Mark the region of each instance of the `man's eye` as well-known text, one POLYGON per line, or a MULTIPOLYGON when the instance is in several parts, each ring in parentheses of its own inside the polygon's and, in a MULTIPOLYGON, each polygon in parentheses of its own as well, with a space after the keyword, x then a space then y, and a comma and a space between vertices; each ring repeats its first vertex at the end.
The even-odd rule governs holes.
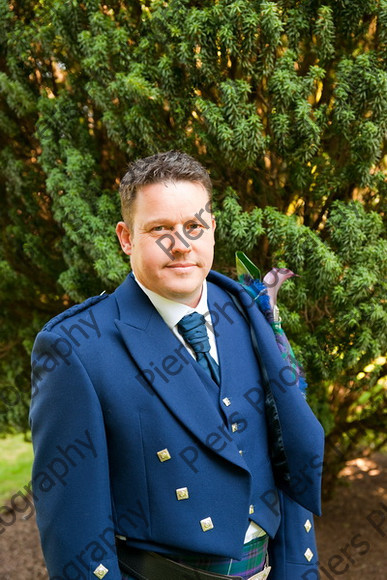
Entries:
POLYGON ((190 223, 192 224, 188 224, 187 229, 197 229, 199 228, 201 224, 197 223, 190 223))
POLYGON ((157 232, 165 230, 169 230, 171 228, 165 225, 160 225, 158 226, 154 226, 152 229, 152 231, 156 231, 157 232))

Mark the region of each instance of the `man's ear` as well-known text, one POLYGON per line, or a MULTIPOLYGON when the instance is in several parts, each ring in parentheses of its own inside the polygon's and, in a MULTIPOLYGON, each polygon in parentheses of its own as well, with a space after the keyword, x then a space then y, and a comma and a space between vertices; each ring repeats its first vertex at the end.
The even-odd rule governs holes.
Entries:
POLYGON ((216 221, 214 216, 212 214, 211 219, 211 226, 213 238, 213 245, 215 245, 215 237, 216 221))
POLYGON ((125 254, 131 255, 132 249, 132 245, 131 234, 129 229, 127 225, 123 220, 117 223, 116 229, 116 233, 120 243, 122 249, 125 254))

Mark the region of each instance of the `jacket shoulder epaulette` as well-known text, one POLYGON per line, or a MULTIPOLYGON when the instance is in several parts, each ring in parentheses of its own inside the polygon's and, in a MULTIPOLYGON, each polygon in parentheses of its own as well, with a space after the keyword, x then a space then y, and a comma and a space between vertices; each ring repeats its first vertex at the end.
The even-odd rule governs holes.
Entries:
POLYGON ((100 302, 110 295, 104 291, 99 295, 91 297, 87 299, 83 302, 75 305, 58 314, 50 320, 43 326, 42 331, 50 331, 55 326, 62 321, 67 319, 72 316, 80 313, 87 309, 95 304, 100 302))

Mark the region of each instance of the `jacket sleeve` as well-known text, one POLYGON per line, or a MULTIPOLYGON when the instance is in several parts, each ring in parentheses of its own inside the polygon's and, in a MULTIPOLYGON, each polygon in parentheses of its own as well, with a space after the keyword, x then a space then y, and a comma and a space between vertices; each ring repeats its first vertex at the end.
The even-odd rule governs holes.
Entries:
POLYGON ((76 352, 65 338, 44 329, 37 337, 32 354, 32 396, 30 418, 35 457, 32 475, 32 488, 44 556, 51 580, 63 580, 67 578, 117 580, 121 578, 115 549, 109 478, 108 456, 103 416, 98 398, 90 379, 76 352))

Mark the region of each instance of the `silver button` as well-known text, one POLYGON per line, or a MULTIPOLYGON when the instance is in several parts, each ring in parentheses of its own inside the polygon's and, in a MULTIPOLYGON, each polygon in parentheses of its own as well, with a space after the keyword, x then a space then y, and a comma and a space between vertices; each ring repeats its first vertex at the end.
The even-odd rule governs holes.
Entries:
POLYGON ((157 452, 157 455, 160 461, 160 462, 164 462, 172 458, 167 448, 164 449, 157 452))
POLYGON ((304 527, 307 533, 309 533, 312 527, 312 525, 309 519, 308 518, 304 524, 304 527))
POLYGON ((200 523, 201 526, 203 531, 205 532, 214 528, 214 526, 211 517, 207 517, 207 518, 201 520, 200 523))
POLYGON ((244 452, 242 451, 244 450, 239 450, 239 454, 242 456, 244 452))
POLYGON ((249 515, 250 515, 254 514, 255 510, 255 509, 254 505, 250 505, 249 508, 249 515))
POLYGON ((226 407, 227 405, 227 407, 231 405, 231 402, 229 398, 228 397, 224 397, 226 398, 223 398, 223 402, 226 407))
POLYGON ((104 578, 104 576, 108 573, 108 569, 104 566, 101 563, 92 573, 100 579, 104 578))
POLYGON ((313 553, 309 547, 305 552, 304 555, 305 559, 306 558, 308 562, 312 559, 314 554, 313 553))
POLYGON ((184 500, 189 498, 189 494, 187 486, 182 488, 180 488, 176 489, 176 496, 179 501, 184 500))
POLYGON ((231 428, 233 433, 237 431, 238 429, 238 423, 233 423, 231 426, 231 428))

